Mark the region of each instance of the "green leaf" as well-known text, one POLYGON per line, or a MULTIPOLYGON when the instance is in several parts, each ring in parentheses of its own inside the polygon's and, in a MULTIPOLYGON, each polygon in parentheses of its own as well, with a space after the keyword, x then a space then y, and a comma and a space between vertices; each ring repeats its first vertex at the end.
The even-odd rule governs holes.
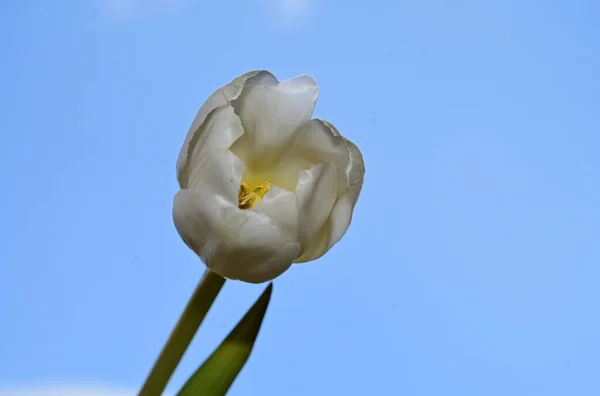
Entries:
POLYGON ((244 366, 249 357, 262 324, 263 319, 268 307, 273 287, 271 282, 255 303, 226 338, 207 360, 203 363, 189 379, 178 393, 177 396, 225 396, 230 387, 244 366))

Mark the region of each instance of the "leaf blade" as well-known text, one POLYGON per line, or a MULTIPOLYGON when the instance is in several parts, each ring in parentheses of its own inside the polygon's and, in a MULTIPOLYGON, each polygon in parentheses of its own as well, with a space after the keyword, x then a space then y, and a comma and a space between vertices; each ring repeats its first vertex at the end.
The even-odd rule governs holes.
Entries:
POLYGON ((273 286, 271 282, 253 305, 220 345, 192 375, 177 394, 177 396, 225 396, 227 392, 243 368, 251 353, 260 329, 270 301, 273 286))

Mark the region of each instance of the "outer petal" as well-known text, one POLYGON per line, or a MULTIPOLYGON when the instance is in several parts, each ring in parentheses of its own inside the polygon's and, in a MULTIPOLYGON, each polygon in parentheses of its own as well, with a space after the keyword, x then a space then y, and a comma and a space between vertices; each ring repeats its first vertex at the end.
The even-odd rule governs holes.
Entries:
POLYGON ((290 267, 297 255, 300 247, 298 243, 288 242, 283 238, 279 229, 271 223, 268 217, 256 212, 239 210, 235 207, 226 205, 216 197, 181 189, 175 196, 173 211, 174 222, 179 233, 187 245, 198 254, 207 267, 218 274, 229 279, 237 279, 252 283, 259 283, 274 279, 290 267))
POLYGON ((346 180, 346 171, 349 161, 349 153, 346 139, 336 133, 323 121, 317 119, 313 119, 303 125, 301 129, 297 134, 295 140, 284 156, 274 169, 274 174, 271 179, 276 180, 281 186, 291 190, 295 189, 299 173, 315 165, 332 161, 336 166, 340 182, 338 186, 338 196, 342 195, 348 187, 346 180))
POLYGON ((232 104, 240 118, 246 134, 232 147, 232 151, 242 158, 245 164, 259 171, 269 168, 285 154, 285 150, 290 146, 299 127, 310 119, 319 94, 318 85, 311 76, 303 76, 280 82, 271 74, 267 72, 261 72, 247 80, 240 95, 232 104))
MULTIPOLYGON (((235 115, 231 106, 225 105, 214 110, 210 113, 199 129, 190 143, 186 165, 179 174, 180 178, 180 185, 184 188, 197 189, 202 187, 203 179, 213 159, 227 150, 239 137, 243 135, 243 130, 239 118, 235 115)), ((243 169, 243 165, 238 158, 238 162, 243 169)), ((236 187, 239 191, 239 182, 236 187)))
POLYGON ((228 84, 215 91, 202 106, 198 112, 188 132, 178 158, 177 163, 177 177, 182 188, 185 188, 188 176, 188 162, 190 155, 194 150, 194 146, 200 141, 205 130, 201 128, 202 125, 212 111, 221 106, 229 104, 230 101, 238 97, 247 79, 259 73, 261 71, 251 71, 235 79, 228 84))
POLYGON ((302 263, 315 260, 327 253, 343 236, 347 230, 351 222, 353 211, 353 200, 349 191, 335 203, 330 217, 310 243, 306 247, 301 256, 296 259, 295 263, 302 263))
POLYGON ((173 217, 176 228, 184 241, 202 260, 211 270, 229 279, 239 279, 247 282, 258 283, 273 279, 289 268, 298 254, 300 246, 297 242, 289 239, 288 234, 275 224, 269 216, 258 210, 240 210, 237 206, 237 196, 244 164, 232 153, 226 150, 207 164, 201 188, 193 190, 183 189, 176 194, 173 207, 173 217))
MULTIPOLYGON (((363 185, 365 169, 362 155, 356 145, 344 138, 348 157, 348 163, 343 169, 343 176, 342 180, 337 180, 347 187, 335 203, 331 215, 327 221, 307 246, 303 246, 303 254, 295 261, 299 263, 315 260, 323 255, 343 237, 351 222, 354 207, 358 199, 363 185)), ((325 125, 332 129, 332 133, 337 136, 341 136, 337 130, 331 124, 324 122, 325 125)))
MULTIPOLYGON (((348 164, 345 170, 347 184, 351 192, 352 200, 352 207, 354 207, 359 197, 364 180, 365 168, 364 162, 362 154, 356 145, 349 140, 344 138, 348 151, 348 164)), ((332 133, 339 135, 339 133, 335 127, 330 123, 324 120, 322 122, 332 130, 332 133)))
POLYGON ((314 166, 308 170, 300 173, 296 190, 296 195, 298 200, 299 216, 301 220, 299 224, 299 232, 298 236, 302 247, 302 251, 306 250, 308 244, 316 238, 330 215, 336 201, 337 195, 337 184, 336 166, 330 162, 314 166))
POLYGON ((271 220, 281 231, 288 240, 293 241, 298 241, 299 213, 296 195, 292 192, 272 185, 269 190, 258 205, 250 210, 262 213, 268 216, 271 220))

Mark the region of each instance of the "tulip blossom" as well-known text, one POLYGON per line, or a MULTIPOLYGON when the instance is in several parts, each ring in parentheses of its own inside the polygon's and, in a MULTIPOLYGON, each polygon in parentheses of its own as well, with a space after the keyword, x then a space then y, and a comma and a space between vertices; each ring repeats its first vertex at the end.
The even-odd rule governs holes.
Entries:
POLYGON ((350 224, 354 207, 361 191, 365 170, 362 156, 357 146, 342 136, 334 126, 326 121, 311 118, 319 93, 318 85, 312 77, 303 76, 280 82, 268 71, 254 71, 241 76, 214 92, 200 109, 189 130, 177 162, 177 176, 181 189, 175 196, 173 207, 174 224, 182 239, 202 260, 210 270, 226 278, 258 283, 274 279, 296 263, 314 260, 325 254, 342 238, 350 224))

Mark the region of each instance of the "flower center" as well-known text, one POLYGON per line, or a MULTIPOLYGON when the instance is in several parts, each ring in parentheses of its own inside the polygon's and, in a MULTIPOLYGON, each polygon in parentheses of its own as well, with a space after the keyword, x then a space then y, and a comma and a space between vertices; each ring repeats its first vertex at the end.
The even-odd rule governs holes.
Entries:
POLYGON ((250 187, 248 183, 242 181, 238 195, 239 208, 244 210, 249 209, 257 205, 264 196, 268 191, 271 185, 272 184, 266 181, 262 184, 252 189, 250 187))

